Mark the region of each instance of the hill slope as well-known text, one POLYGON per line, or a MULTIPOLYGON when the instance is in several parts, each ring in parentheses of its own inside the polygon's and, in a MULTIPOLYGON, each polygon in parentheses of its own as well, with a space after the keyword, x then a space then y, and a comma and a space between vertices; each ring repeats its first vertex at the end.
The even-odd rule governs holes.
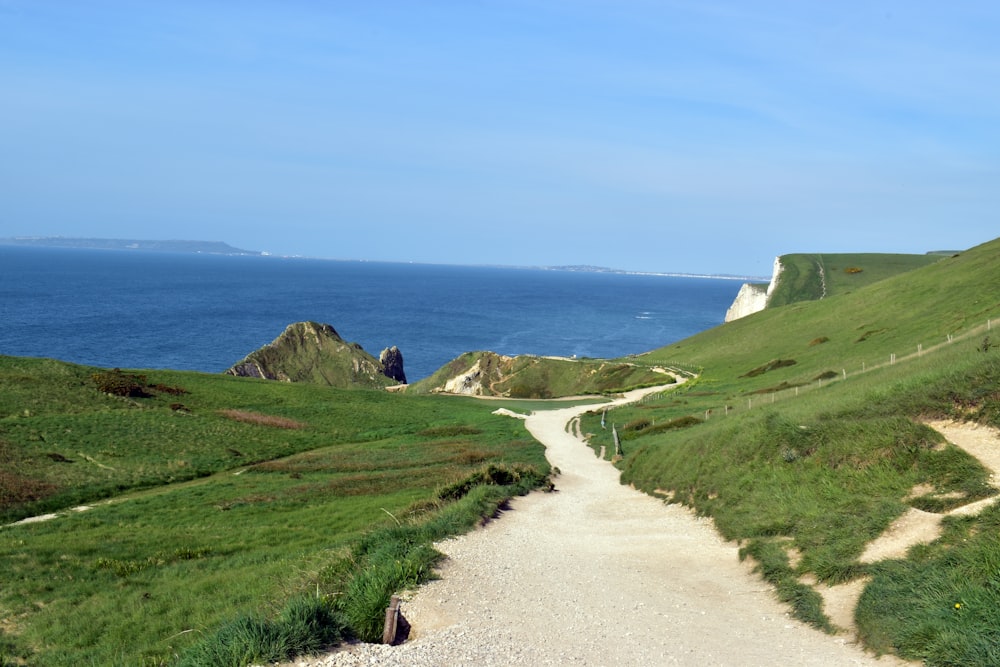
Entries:
POLYGON ((490 352, 469 352, 458 357, 427 378, 411 385, 406 391, 416 393, 444 393, 515 398, 556 398, 588 394, 602 394, 618 392, 638 387, 668 384, 674 381, 666 369, 628 360, 611 361, 588 359, 583 360, 522 355, 510 357, 490 352))
MULTIPOLYGON (((768 309, 644 355, 647 363, 691 363, 703 369, 699 379, 658 400, 617 410, 607 417, 621 426, 623 481, 690 506, 713 519, 725 537, 736 540, 802 620, 833 630, 820 594, 829 586, 850 582, 864 590, 855 616, 859 636, 870 648, 937 665, 996 665, 1000 646, 1000 590, 995 586, 996 554, 1000 553, 1000 510, 995 505, 973 516, 947 519, 941 540, 912 549, 905 560, 861 561, 866 546, 911 509, 938 515, 999 493, 984 466, 924 424, 927 419, 955 419, 1000 427, 1000 321, 1000 239, 941 260, 819 301, 803 301, 768 309)), ((612 447, 596 411, 582 421, 593 448, 612 447)))
MULTIPOLYGON (((398 384, 397 380, 389 376, 390 371, 381 361, 364 351, 360 344, 345 342, 331 325, 312 322, 298 322, 290 325, 271 343, 253 352, 225 372, 230 375, 295 382, 309 382, 344 388, 382 388, 398 384)), ((400 355, 399 372, 403 372, 400 355)))
POLYGON ((922 255, 871 253, 831 254, 787 254, 776 258, 773 275, 769 284, 745 283, 727 313, 725 322, 732 321, 765 309, 802 301, 817 300, 852 291, 887 278, 931 264, 952 253, 935 252, 922 255))
POLYGON ((923 254, 850 253, 846 254, 792 254, 780 256, 781 274, 768 302, 769 308, 807 300, 816 300, 849 292, 897 275, 932 264, 944 258, 942 254, 923 254))

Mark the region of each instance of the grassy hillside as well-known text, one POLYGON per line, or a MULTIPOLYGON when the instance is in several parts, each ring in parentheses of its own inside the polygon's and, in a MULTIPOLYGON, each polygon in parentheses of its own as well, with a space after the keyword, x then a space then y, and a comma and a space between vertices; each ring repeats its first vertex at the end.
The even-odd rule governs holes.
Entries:
POLYGON ((540 446, 526 434, 520 421, 490 414, 495 407, 471 399, 411 396, 172 371, 110 373, 50 360, 0 357, 0 524, 43 511, 61 513, 50 521, 0 527, 0 664, 61 665, 160 665, 180 657, 182 664, 249 664, 212 659, 217 630, 258 638, 268 626, 280 637, 279 650, 246 655, 258 664, 285 657, 304 645, 289 646, 288 618, 325 619, 326 641, 345 631, 367 637, 381 632, 381 618, 390 593, 428 577, 435 556, 429 542, 474 524, 507 497, 542 483, 549 469, 540 446), (142 387, 124 397, 100 391, 131 382, 142 387), (67 509, 83 502, 93 507, 85 512, 67 509))
POLYGON ((381 362, 367 352, 358 344, 344 341, 331 325, 313 322, 299 322, 291 324, 272 342, 253 352, 225 372, 232 375, 293 382, 307 382, 343 388, 360 388, 367 389, 382 388, 399 384, 386 375, 381 362))
POLYGON ((673 378, 645 362, 637 363, 634 359, 614 361, 587 359, 571 359, 531 356, 525 355, 509 357, 490 352, 469 352, 458 357, 427 378, 409 386, 407 392, 414 393, 446 392, 485 396, 499 396, 511 398, 539 398, 544 399, 591 394, 608 394, 638 387, 672 383, 673 378))
POLYGON ((769 301, 769 307, 776 307, 802 301, 810 301, 850 292, 893 276, 926 266, 942 259, 943 255, 937 253, 924 255, 871 253, 842 253, 838 254, 790 254, 781 256, 782 273, 769 301))
MULTIPOLYGON (((1000 241, 993 241, 955 256, 828 298, 765 310, 645 355, 648 362, 698 364, 702 377, 661 399, 608 414, 620 431, 624 450, 623 481, 684 503, 713 518, 724 536, 738 541, 802 619, 830 628, 812 582, 837 583, 867 577, 871 579, 856 616, 862 638, 875 650, 894 652, 935 665, 998 665, 1000 593, 995 584, 1000 541, 995 508, 974 519, 948 520, 946 536, 934 545, 912 550, 907 560, 865 565, 857 560, 864 548, 910 506, 936 513, 997 493, 982 465, 920 422, 926 417, 949 417, 1000 426, 1000 322, 989 321, 1000 316, 1000 241)), ((596 410, 583 421, 595 449, 612 444, 596 410)))

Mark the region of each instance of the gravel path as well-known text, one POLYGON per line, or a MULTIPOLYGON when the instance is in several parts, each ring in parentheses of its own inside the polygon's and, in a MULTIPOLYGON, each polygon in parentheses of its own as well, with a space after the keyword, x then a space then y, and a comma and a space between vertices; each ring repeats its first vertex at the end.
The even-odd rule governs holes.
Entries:
MULTIPOLYGON (((800 666, 904 665, 890 656, 877 660, 843 638, 826 635, 789 618, 769 587, 738 561, 736 545, 720 540, 710 521, 619 484, 618 472, 565 430, 566 423, 589 407, 575 407, 532 414, 526 421, 527 429, 546 446, 550 462, 561 470, 554 493, 535 493, 515 500, 503 516, 482 529, 437 545, 448 557, 440 571, 442 578, 403 598, 402 613, 412 625, 410 639, 400 646, 356 645, 326 656, 297 661, 294 665, 314 667, 373 665, 473 665, 480 667, 519 665, 706 665, 770 666, 781 663, 800 666)), ((634 401, 642 392, 634 392, 626 398, 634 401)))

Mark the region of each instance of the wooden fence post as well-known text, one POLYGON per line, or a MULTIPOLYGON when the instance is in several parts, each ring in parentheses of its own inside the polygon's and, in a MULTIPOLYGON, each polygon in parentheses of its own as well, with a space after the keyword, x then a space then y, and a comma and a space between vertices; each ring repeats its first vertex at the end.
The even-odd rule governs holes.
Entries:
POLYGON ((383 644, 393 644, 396 638, 399 613, 400 598, 396 595, 392 595, 389 607, 386 610, 385 619, 385 623, 382 641, 383 644))

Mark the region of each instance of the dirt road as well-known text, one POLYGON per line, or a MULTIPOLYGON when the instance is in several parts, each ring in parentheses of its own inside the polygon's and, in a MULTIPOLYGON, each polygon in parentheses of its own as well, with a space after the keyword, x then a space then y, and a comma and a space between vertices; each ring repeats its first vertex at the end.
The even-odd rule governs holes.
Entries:
POLYGON ((441 577, 403 601, 402 612, 412 625, 410 640, 397 647, 368 645, 294 664, 315 667, 354 665, 693 665, 771 666, 777 664, 825 666, 905 664, 889 657, 878 660, 843 638, 826 635, 789 618, 769 587, 738 561, 736 545, 720 540, 709 521, 619 484, 617 471, 566 430, 566 423, 589 408, 575 407, 532 414, 525 422, 530 432, 546 445, 550 462, 561 470, 554 493, 536 493, 514 500, 511 509, 482 529, 438 545, 449 557, 441 570, 441 577))

